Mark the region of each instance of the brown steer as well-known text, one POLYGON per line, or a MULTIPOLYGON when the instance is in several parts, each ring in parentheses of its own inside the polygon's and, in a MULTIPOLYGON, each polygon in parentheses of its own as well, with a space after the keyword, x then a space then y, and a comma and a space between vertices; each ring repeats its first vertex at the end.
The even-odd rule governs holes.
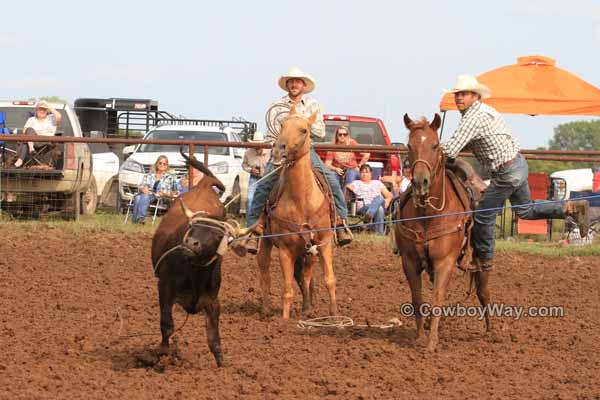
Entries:
POLYGON ((174 324, 172 316, 172 308, 175 302, 182 306, 188 313, 193 314, 203 310, 206 315, 206 332, 209 347, 214 356, 219 367, 224 366, 220 342, 219 327, 220 304, 218 298, 221 280, 221 268, 223 249, 227 244, 231 231, 225 228, 225 210, 214 187, 224 190, 224 186, 203 163, 182 153, 188 164, 204 173, 204 178, 195 186, 178 198, 162 220, 153 238, 152 247, 152 262, 158 281, 162 342, 159 350, 165 354, 169 349, 169 338, 174 332, 174 324))

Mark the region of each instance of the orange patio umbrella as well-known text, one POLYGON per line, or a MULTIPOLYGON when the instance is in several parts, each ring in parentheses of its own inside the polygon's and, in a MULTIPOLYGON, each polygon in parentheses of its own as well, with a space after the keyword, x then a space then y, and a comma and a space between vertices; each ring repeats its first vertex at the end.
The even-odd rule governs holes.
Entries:
MULTIPOLYGON (((519 57, 516 64, 501 67, 482 74, 477 79, 491 89, 492 96, 483 101, 502 113, 538 115, 573 115, 600 116, 600 90, 573 74, 555 66, 555 59, 539 55, 529 56, 519 57)), ((440 105, 441 111, 456 110, 453 93, 443 95, 440 105)))

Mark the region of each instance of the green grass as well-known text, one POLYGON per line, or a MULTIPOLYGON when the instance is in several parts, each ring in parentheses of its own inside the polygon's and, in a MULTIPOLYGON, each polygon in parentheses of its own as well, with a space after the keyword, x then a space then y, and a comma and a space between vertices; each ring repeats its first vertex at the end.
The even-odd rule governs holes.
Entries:
POLYGON ((14 231, 21 231, 36 232, 48 229, 58 229, 72 234, 76 236, 89 233, 100 232, 114 232, 121 233, 146 232, 153 233, 156 228, 159 224, 160 218, 157 219, 156 223, 153 227, 151 223, 151 218, 148 218, 146 225, 133 225, 130 218, 127 224, 123 224, 125 215, 98 211, 95 215, 81 215, 79 221, 66 221, 59 218, 44 220, 24 220, 14 219, 4 216, 0 217, 0 227, 10 225, 10 229, 14 231))
MULTIPOLYGON (((147 225, 134 225, 129 222, 124 225, 124 215, 100 211, 93 215, 82 215, 77 222, 63 220, 59 219, 43 221, 37 220, 15 220, 0 214, 0 227, 10 227, 10 231, 25 232, 42 232, 49 229, 58 229, 76 236, 94 233, 112 232, 116 233, 129 234, 136 232, 144 232, 152 234, 160 223, 160 216, 154 226, 151 223, 151 218, 147 219, 147 225)), ((552 242, 545 241, 545 237, 540 237, 538 242, 529 242, 523 239, 519 241, 513 240, 496 240, 497 250, 500 253, 518 252, 552 257, 569 256, 600 256, 600 243, 598 238, 593 245, 581 246, 565 246, 556 241, 552 242)), ((355 243, 366 244, 381 244, 389 242, 389 237, 366 233, 360 233, 354 232, 355 243)))

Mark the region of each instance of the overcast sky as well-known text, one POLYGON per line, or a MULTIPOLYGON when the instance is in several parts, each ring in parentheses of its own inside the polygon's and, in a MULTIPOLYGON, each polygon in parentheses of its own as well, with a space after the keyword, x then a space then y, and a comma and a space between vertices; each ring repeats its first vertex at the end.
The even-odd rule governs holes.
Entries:
MULTIPOLYGON (((240 116, 257 122, 264 130, 264 111, 271 102, 284 94, 275 83, 293 65, 316 77, 317 87, 313 94, 321 103, 325 113, 362 115, 382 117, 394 141, 405 141, 406 131, 402 122, 402 114, 431 117, 437 110, 444 89, 452 87, 459 73, 479 74, 503 65, 514 64, 518 56, 539 54, 555 58, 559 67, 570 71, 596 86, 600 86, 600 2, 595 0, 547 1, 536 0, 474 1, 344 1, 340 0, 270 1, 265 0, 171 1, 3 1, 0 34, 1 67, 0 86, 3 100, 55 95, 71 101, 79 97, 131 97, 156 99, 163 109, 190 117, 213 119, 240 116)), ((584 119, 580 117, 507 116, 508 122, 525 149, 545 146, 559 123, 584 119)), ((445 136, 456 127, 459 115, 453 111, 447 120, 445 136)))

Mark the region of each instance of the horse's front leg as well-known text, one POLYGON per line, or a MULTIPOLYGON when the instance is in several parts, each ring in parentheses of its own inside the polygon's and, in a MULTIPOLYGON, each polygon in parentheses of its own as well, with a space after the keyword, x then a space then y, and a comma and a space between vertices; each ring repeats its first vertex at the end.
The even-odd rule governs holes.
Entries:
POLYGON ((288 248, 282 247, 279 250, 279 254, 281 267, 284 280, 283 307, 283 319, 290 319, 291 306, 293 298, 293 282, 294 264, 295 256, 288 248))
MULTIPOLYGON (((440 310, 444 303, 448 289, 449 284, 456 261, 456 258, 446 257, 440 261, 434 260, 433 264, 434 270, 434 287, 430 311, 437 309, 440 310)), ((434 351, 436 348, 439 341, 439 324, 441 316, 439 312, 432 312, 428 342, 426 348, 427 351, 434 351)))
POLYGON ((333 250, 332 239, 327 244, 320 248, 319 255, 320 261, 323 268, 323 272, 324 276, 325 284, 328 290, 329 294, 330 301, 329 310, 330 315, 334 316, 338 315, 337 301, 336 296, 336 278, 334 273, 333 264, 333 250))
POLYGON ((257 261, 259 268, 259 282, 261 290, 261 313, 265 316, 269 315, 270 309, 270 285, 271 287, 270 269, 272 246, 273 246, 271 241, 264 238, 260 240, 258 253, 257 254, 257 261))
POLYGON ((493 334, 493 330, 488 306, 490 303, 490 299, 489 280, 491 271, 485 271, 475 272, 475 282, 477 289, 477 295, 481 305, 483 309, 485 319, 486 329, 487 334, 493 334))
MULTIPOLYGON (((410 287, 411 293, 412 304, 412 311, 415 317, 416 325, 416 333, 417 345, 422 345, 425 339, 424 328, 424 320, 422 314, 421 315, 423 301, 422 292, 422 281, 421 276, 422 270, 419 262, 415 258, 410 256, 410 254, 402 254, 402 264, 404 272, 410 287)), ((402 310, 400 311, 405 313, 407 312, 402 310)), ((409 311, 411 308, 407 307, 409 311)))

